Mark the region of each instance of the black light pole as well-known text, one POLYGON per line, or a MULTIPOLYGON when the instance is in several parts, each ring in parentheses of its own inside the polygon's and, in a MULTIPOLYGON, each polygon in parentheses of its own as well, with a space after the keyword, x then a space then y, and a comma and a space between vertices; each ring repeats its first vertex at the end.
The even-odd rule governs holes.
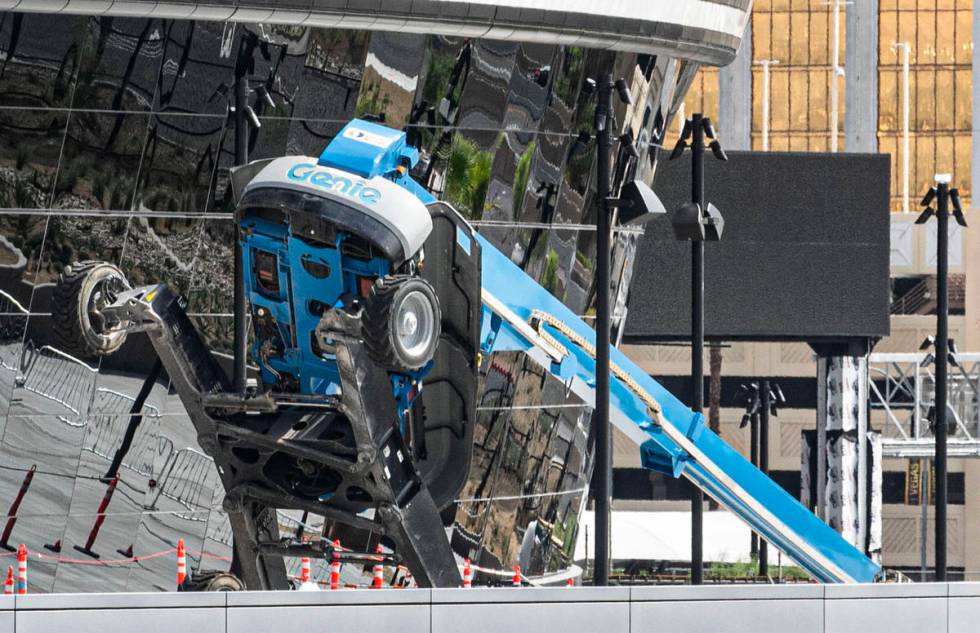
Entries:
POLYGON ((938 300, 937 314, 936 363, 935 376, 936 380, 935 393, 936 418, 935 435, 936 506, 935 511, 935 581, 944 582, 947 574, 946 537, 947 511, 947 429, 948 361, 948 197, 948 182, 939 182, 938 186, 937 271, 938 300))
MULTIPOLYGON (((738 396, 744 399, 746 410, 741 422, 739 428, 749 427, 750 438, 750 461, 753 466, 759 468, 759 410, 761 403, 758 383, 752 383, 748 385, 739 385, 738 396)), ((753 529, 750 533, 750 557, 757 558, 759 550, 759 539, 757 534, 753 529)))
MULTIPOLYGON (((249 133, 250 128, 258 129, 262 126, 258 116, 248 102, 253 91, 249 88, 248 76, 254 72, 256 48, 268 59, 267 52, 255 34, 245 30, 240 40, 234 73, 233 117, 234 133, 234 158, 236 166, 246 165, 248 161, 249 133)), ((233 312, 234 326, 232 387, 234 392, 245 395, 247 381, 247 326, 243 258, 237 217, 236 216, 234 234, 234 255, 233 312)), ((260 86, 256 91, 266 107, 275 108, 275 103, 267 86, 260 86)))
MULTIPOLYGON (((764 378, 761 383, 761 405, 759 413, 759 420, 758 431, 759 435, 758 454, 759 469, 768 477, 769 471, 769 444, 768 440, 770 411, 773 404, 770 381, 764 378)), ((762 538, 758 538, 758 567, 760 576, 768 576, 768 555, 767 542, 762 538)))
MULTIPOLYGON (((703 412, 704 396, 703 360, 704 352, 704 240, 693 240, 692 245, 692 310, 691 314, 692 334, 692 355, 691 376, 693 391, 691 409, 696 412, 703 412)), ((692 569, 691 582, 695 585, 703 584, 703 494, 699 487, 691 485, 692 529, 692 569)), ((692 201, 696 203, 700 209, 704 209, 704 136, 703 119, 701 113, 695 113, 692 119, 692 201)))
MULTIPOLYGON (((705 137, 712 139, 709 146, 718 160, 727 160, 710 120, 699 112, 686 122, 681 136, 670 155, 670 159, 679 158, 690 139, 692 152, 692 202, 681 207, 672 218, 675 234, 678 238, 692 240, 692 275, 691 284, 692 304, 691 319, 692 359, 691 368, 692 394, 691 409, 699 414, 704 410, 704 374, 703 367, 704 345, 704 240, 716 241, 720 239, 724 224, 719 211, 711 205, 705 205, 704 182, 704 165, 705 137)), ((692 485, 691 584, 703 584, 703 495, 700 489, 692 485)))
MULTIPOLYGON (((233 343, 233 390, 240 394, 245 394, 247 371, 246 366, 247 346, 246 314, 242 247, 239 232, 238 220, 236 216, 233 234, 234 244, 233 303, 234 338, 233 343)), ((248 163, 248 122, 246 116, 248 93, 248 76, 252 63, 253 47, 249 43, 250 38, 243 36, 240 43, 235 70, 234 98, 235 162, 238 167, 248 163)))
POLYGON ((937 331, 935 343, 935 458, 935 577, 935 581, 945 581, 947 576, 946 526, 947 522, 947 413, 949 345, 948 328, 948 233, 950 206, 952 201, 955 220, 961 226, 966 227, 957 188, 949 189, 950 176, 943 174, 936 176, 937 186, 930 188, 920 204, 926 208, 916 220, 916 224, 925 224, 934 214, 937 218, 937 331), (929 205, 937 199, 937 210, 929 205))
POLYGON ((609 126, 611 117, 613 80, 611 74, 603 74, 598 85, 598 100, 595 116, 595 126, 598 154, 597 158, 596 277, 597 288, 596 309, 596 403, 594 412, 596 473, 595 480, 595 564, 593 584, 597 586, 608 586, 610 562, 611 444, 609 425, 609 355, 610 333, 609 299, 610 219, 606 202, 609 196, 610 150, 611 140, 609 126))
MULTIPOLYGON (((610 564, 610 521, 612 457, 609 423, 610 321, 610 261, 612 212, 617 209, 619 221, 624 224, 642 224, 656 215, 666 213, 661 202, 647 185, 636 180, 627 183, 619 182, 631 169, 627 166, 617 175, 616 190, 619 197, 611 197, 610 185, 612 136, 617 126, 612 105, 612 94, 615 89, 621 102, 629 106, 633 103, 626 81, 620 78, 614 82, 611 74, 604 74, 597 83, 587 79, 583 92, 587 94, 598 91, 594 123, 597 140, 596 235, 596 399, 593 418, 595 445, 595 468, 593 479, 595 506, 595 562, 593 585, 600 586, 608 585, 610 564)), ((627 161, 636 161, 639 157, 630 134, 625 134, 617 139, 627 161)), ((589 139, 587 133, 580 135, 576 144, 585 144, 589 139)))

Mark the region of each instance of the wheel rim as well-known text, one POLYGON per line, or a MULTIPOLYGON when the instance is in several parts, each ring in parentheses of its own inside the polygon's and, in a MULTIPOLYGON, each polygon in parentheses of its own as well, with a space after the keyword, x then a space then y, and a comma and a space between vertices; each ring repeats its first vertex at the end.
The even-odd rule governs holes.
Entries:
POLYGON ((424 357, 430 348, 435 330, 435 313, 431 300, 423 293, 419 291, 412 291, 405 295, 398 307, 395 316, 395 337, 399 345, 407 356, 413 359, 424 357))
POLYGON ((97 276, 82 297, 83 303, 79 306, 83 329, 82 335, 101 353, 108 353, 120 345, 126 336, 126 324, 107 317, 101 310, 114 302, 119 293, 129 289, 128 283, 114 269, 92 273, 97 276))

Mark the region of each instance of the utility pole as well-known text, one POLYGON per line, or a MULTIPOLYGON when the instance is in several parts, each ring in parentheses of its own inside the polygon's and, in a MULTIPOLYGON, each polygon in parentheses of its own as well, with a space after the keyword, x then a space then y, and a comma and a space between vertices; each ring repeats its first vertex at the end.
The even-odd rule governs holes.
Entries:
POLYGON ((946 558, 947 490, 947 439, 948 353, 948 227, 949 179, 941 180, 937 178, 938 188, 937 270, 938 292, 936 354, 936 381, 935 404, 936 408, 935 457, 936 468, 935 553, 936 581, 942 582, 946 580, 947 562, 946 558))
POLYGON ((902 61, 902 178, 903 188, 902 192, 903 204, 903 212, 907 213, 911 210, 909 198, 910 194, 910 72, 909 68, 910 46, 908 42, 902 42, 895 45, 897 49, 901 51, 902 61))
POLYGON ((948 174, 935 175, 936 186, 929 189, 921 203, 926 208, 917 219, 915 224, 925 224, 934 214, 937 218, 937 332, 935 342, 935 419, 934 423, 935 445, 935 580, 941 582, 947 579, 947 555, 946 536, 947 514, 947 441, 949 340, 948 323, 948 239, 950 206, 952 202, 954 219, 962 227, 966 226, 957 189, 948 187, 952 177, 948 174), (937 208, 933 209, 930 204, 937 200, 937 208))
MULTIPOLYGON (((761 390, 761 405, 759 413, 759 467, 762 473, 768 476, 769 472, 769 443, 768 439, 769 433, 770 411, 773 405, 771 387, 769 379, 763 379, 760 386, 761 390)), ((768 576, 768 545, 764 538, 759 537, 758 563, 760 576, 768 576)))
POLYGON ((595 447, 596 469, 595 486, 595 567, 593 584, 597 586, 608 586, 610 566, 611 444, 609 421, 609 361, 610 327, 609 301, 610 219, 606 202, 609 196, 610 148, 611 142, 609 125, 612 114, 612 96, 613 82, 611 74, 603 74, 598 85, 598 100, 595 116, 595 130, 597 137, 597 153, 596 279, 597 287, 596 310, 596 364, 595 447))
POLYGON ((840 64, 840 20, 841 6, 852 3, 844 0, 832 0, 820 4, 832 6, 832 33, 831 54, 832 58, 831 69, 831 86, 830 127, 830 152, 838 152, 839 112, 839 79, 844 76, 845 70, 840 64))
MULTIPOLYGON (((234 393, 245 395, 247 371, 246 367, 247 351, 246 308, 244 281, 244 272, 243 253, 237 216, 234 225, 233 312, 234 329, 233 348, 233 377, 232 382, 234 393)), ((249 35, 245 34, 241 37, 235 69, 234 100, 235 164, 239 167, 248 163, 248 122, 246 116, 248 93, 248 77, 253 64, 254 45, 249 35)))
MULTIPOLYGON (((249 130, 261 128, 260 119, 248 101, 252 91, 249 87, 249 77, 254 71, 254 55, 259 45, 259 36, 244 29, 239 44, 234 73, 233 110, 235 165, 242 166, 248 163, 249 130)), ((238 218, 236 216, 234 230, 233 305, 234 335, 233 342, 233 365, 232 388, 235 393, 244 396, 246 392, 247 380, 247 324, 243 254, 239 230, 238 218)), ((267 87, 261 85, 256 91, 267 107, 275 109, 275 103, 267 87)))
MULTIPOLYGON (((626 83, 622 78, 614 81, 611 74, 605 73, 601 77, 597 85, 593 80, 586 81, 589 91, 598 91, 594 123, 597 145, 596 171, 597 175, 596 192, 597 198, 596 237, 596 399, 593 417, 595 444, 594 498, 595 502, 595 568, 592 583, 597 586, 609 585, 611 528, 610 523, 612 454, 609 421, 610 330, 610 283, 611 211, 614 206, 623 206, 623 202, 610 199, 610 184, 612 137, 616 132, 616 122, 612 102, 613 91, 617 92, 621 102, 631 106, 632 100, 626 83)), ((635 149, 629 140, 630 148, 635 155, 635 149)))
MULTIPOLYGON (((705 137, 712 139, 709 146, 716 159, 727 160, 710 119, 696 112, 685 124, 683 131, 670 156, 671 160, 679 157, 687 146, 689 139, 692 152, 692 188, 691 202, 683 206, 673 220, 675 233, 678 238, 691 240, 692 245, 691 310, 691 380, 692 398, 689 406, 696 414, 702 414, 704 405, 704 370, 703 366, 705 342, 704 321, 704 244, 705 240, 718 241, 721 237, 724 223, 720 213, 713 205, 706 205, 704 187, 704 155, 706 147, 705 137)), ((691 582, 696 585, 703 583, 703 492, 692 484, 691 491, 691 582)))
MULTIPOLYGON (((750 393, 750 408, 749 419, 750 441, 750 461, 757 469, 760 465, 759 460, 759 414, 758 410, 761 405, 759 399, 759 388, 757 383, 753 383, 750 393)), ((750 556, 758 558, 759 550, 759 534, 753 529, 750 536, 750 556)))
POLYGON ((769 128, 771 92, 770 87, 770 66, 780 64, 779 60, 763 59, 765 60, 756 60, 754 63, 762 66, 763 76, 762 105, 762 151, 769 151, 770 141, 770 128, 769 128))
MULTIPOLYGON (((704 240, 693 240, 692 245, 692 309, 691 314, 692 336, 692 355, 691 376, 693 392, 691 409, 698 414, 703 411, 704 397, 703 391, 704 319, 703 299, 704 295, 704 240)), ((704 209, 704 129, 702 113, 695 113, 692 118, 692 199, 700 209, 704 209)), ((703 583, 703 493, 697 486, 691 485, 692 527, 692 584, 699 585, 703 583)))

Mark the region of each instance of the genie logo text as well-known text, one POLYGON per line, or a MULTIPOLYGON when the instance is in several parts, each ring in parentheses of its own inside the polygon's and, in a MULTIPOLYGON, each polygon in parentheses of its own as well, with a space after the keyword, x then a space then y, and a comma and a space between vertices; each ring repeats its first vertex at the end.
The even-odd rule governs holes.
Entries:
POLYGON ((307 163, 298 163, 288 170, 287 177, 291 180, 301 182, 307 182, 312 185, 323 188, 350 198, 358 200, 365 204, 375 204, 381 199, 381 193, 377 189, 367 186, 363 180, 332 173, 313 164, 307 163))

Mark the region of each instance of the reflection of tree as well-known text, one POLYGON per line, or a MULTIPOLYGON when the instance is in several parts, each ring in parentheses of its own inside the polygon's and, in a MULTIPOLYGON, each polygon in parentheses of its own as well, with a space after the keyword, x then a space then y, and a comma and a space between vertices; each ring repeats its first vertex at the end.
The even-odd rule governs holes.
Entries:
POLYGON ((386 93, 382 95, 382 88, 379 80, 372 83, 364 89, 358 99, 355 110, 355 116, 360 118, 366 115, 372 115, 378 117, 382 120, 387 120, 385 114, 390 102, 390 96, 386 93))
POLYGON ((559 294, 559 287, 558 270, 559 260, 558 253, 553 249, 549 249, 546 259, 545 266, 541 279, 541 285, 547 290, 559 299, 563 299, 559 294))
MULTIPOLYGON (((594 151, 594 144, 589 144, 585 150, 570 156, 566 164, 566 176, 568 185, 580 194, 584 195, 591 179, 594 151)), ((573 128, 576 134, 584 132, 589 134, 595 108, 594 102, 590 102, 590 106, 577 108, 573 128)))
POLYGON ((450 152, 444 192, 444 198, 452 204, 469 219, 478 220, 482 217, 490 179, 493 156, 493 151, 481 151, 472 141, 458 134, 450 152))
POLYGON ((584 67, 585 54, 583 49, 579 47, 565 47, 564 53, 563 67, 555 82, 554 93, 567 105, 572 105, 577 97, 580 88, 582 71, 584 67))
POLYGON ((513 213, 515 218, 520 217, 520 213, 522 208, 527 188, 531 165, 536 148, 536 144, 533 140, 527 147, 524 153, 519 160, 515 169, 513 192, 513 213))

